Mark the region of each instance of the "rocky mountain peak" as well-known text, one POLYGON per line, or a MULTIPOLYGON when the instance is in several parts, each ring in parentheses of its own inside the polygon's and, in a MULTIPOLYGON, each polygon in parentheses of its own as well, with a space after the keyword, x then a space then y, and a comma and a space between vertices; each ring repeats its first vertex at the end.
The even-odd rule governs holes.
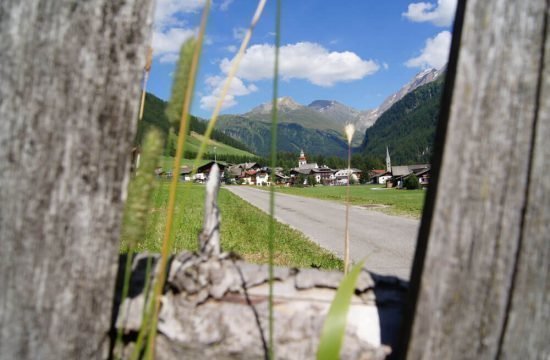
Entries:
POLYGON ((413 79, 406 84, 397 92, 387 97, 381 105, 374 109, 364 111, 359 115, 359 119, 357 124, 360 130, 363 130, 373 125, 380 115, 390 108, 393 104, 400 100, 406 95, 421 86, 429 83, 435 80, 445 71, 446 67, 439 70, 432 68, 424 70, 415 75, 413 79))
MULTIPOLYGON (((285 97, 281 97, 277 99, 278 106, 278 110, 282 111, 286 111, 297 110, 303 108, 304 106, 298 103, 290 97, 286 96, 285 97)), ((252 109, 249 113, 254 114, 261 114, 270 113, 272 109, 272 102, 266 102, 252 109)))
POLYGON ((308 107, 318 111, 322 111, 335 105, 340 103, 333 100, 315 100, 308 105, 308 107))
POLYGON ((281 97, 277 99, 278 106, 282 109, 294 110, 302 108, 304 106, 294 101, 291 97, 285 96, 287 97, 281 97))

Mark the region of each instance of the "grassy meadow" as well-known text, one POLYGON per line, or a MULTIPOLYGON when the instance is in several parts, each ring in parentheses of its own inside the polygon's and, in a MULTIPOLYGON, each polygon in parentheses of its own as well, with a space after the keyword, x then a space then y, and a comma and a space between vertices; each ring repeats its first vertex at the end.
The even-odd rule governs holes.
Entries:
MULTIPOLYGON (((405 216, 419 219, 421 217, 426 190, 407 190, 387 189, 380 185, 352 185, 350 188, 350 203, 354 205, 362 206, 392 215, 405 216)), ((346 198, 346 186, 317 186, 304 188, 292 187, 278 187, 275 191, 288 194, 345 202, 346 198)))
MULTIPOLYGON (((256 263, 267 263, 269 258, 268 245, 268 228, 269 216, 228 191, 221 188, 218 200, 222 218, 221 223, 221 243, 223 251, 231 251, 238 254, 248 261, 256 263)), ((343 262, 332 254, 324 250, 309 240, 301 233, 283 224, 277 222, 275 228, 275 246, 274 263, 278 265, 296 267, 307 267, 316 266, 326 269, 343 269, 343 262)), ((174 224, 174 240, 173 251, 178 252, 186 250, 198 251, 198 235, 202 227, 205 187, 201 185, 180 183, 177 196, 174 224)), ((142 242, 138 245, 136 251, 160 252, 166 217, 166 209, 168 200, 169 182, 159 182, 154 194, 147 225, 146 235, 142 242)))
MULTIPOLYGON (((174 161, 174 157, 168 156, 161 156, 160 159, 160 165, 163 169, 167 170, 171 170, 173 166, 174 161)), ((195 160, 193 159, 183 159, 182 157, 181 161, 180 166, 187 166, 192 167, 194 164, 195 160)), ((211 161, 211 160, 207 159, 206 160, 202 160, 199 162, 199 166, 201 166, 211 161)))
MULTIPOLYGON (((215 152, 219 155, 229 155, 246 156, 255 157, 256 155, 246 151, 232 147, 221 142, 214 140, 210 139, 207 144, 206 153, 213 154, 215 152), (214 147, 216 147, 216 151, 214 151, 214 147)), ((197 152, 199 151, 200 145, 204 138, 204 136, 195 132, 191 132, 187 140, 185 147, 185 151, 197 152)))

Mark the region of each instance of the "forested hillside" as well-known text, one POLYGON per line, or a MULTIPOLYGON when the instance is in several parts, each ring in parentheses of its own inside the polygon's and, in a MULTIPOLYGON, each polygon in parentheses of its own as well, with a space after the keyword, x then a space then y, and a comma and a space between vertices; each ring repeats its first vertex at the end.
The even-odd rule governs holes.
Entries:
MULTIPOLYGON (((165 139, 165 153, 168 155, 175 151, 175 137, 179 130, 179 124, 175 124, 173 130, 165 112, 167 104, 166 102, 152 94, 148 93, 146 94, 143 118, 139 123, 136 137, 135 144, 140 144, 147 129, 154 127, 160 130, 165 139)), ((226 153, 231 154, 240 154, 243 152, 251 152, 244 144, 218 130, 214 130, 212 134, 212 139, 223 144, 217 148, 220 154, 226 153), (235 151, 229 148, 234 148, 241 151, 235 151)), ((189 133, 205 134, 207 123, 191 115, 189 133)), ((193 151, 197 151, 198 141, 198 137, 189 139, 188 150, 193 151)))
MULTIPOLYGON (((344 156, 347 152, 347 146, 340 133, 330 129, 325 130, 308 128, 297 123, 283 122, 278 124, 278 130, 277 147, 279 151, 300 153, 298 152, 303 149, 306 153, 314 154, 344 156)), ((232 137, 236 138, 250 146, 253 152, 263 156, 268 156, 270 150, 271 126, 269 122, 260 121, 239 115, 224 115, 219 118, 218 125, 219 129, 232 137)))
POLYGON ((444 76, 437 80, 418 88, 404 97, 381 115, 373 126, 366 130, 365 137, 361 149, 363 154, 383 158, 386 153, 386 145, 389 149, 393 165, 403 165, 417 163, 427 163, 431 161, 435 131, 438 119, 444 76))

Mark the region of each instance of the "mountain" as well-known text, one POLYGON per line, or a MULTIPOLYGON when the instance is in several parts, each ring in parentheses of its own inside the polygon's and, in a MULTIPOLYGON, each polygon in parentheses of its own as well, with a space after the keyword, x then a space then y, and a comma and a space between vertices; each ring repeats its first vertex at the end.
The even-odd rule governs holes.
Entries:
POLYGON ((387 97, 381 105, 374 109, 364 111, 360 113, 356 124, 359 130, 365 130, 374 124, 378 118, 394 104, 412 91, 439 78, 441 74, 445 71, 445 67, 440 70, 432 69, 427 69, 419 73, 409 82, 405 85, 397 92, 387 97))
MULTIPOLYGON (((334 130, 328 129, 316 129, 304 126, 296 122, 281 121, 278 125, 277 144, 278 151, 285 152, 298 152, 302 149, 309 154, 343 156, 346 154, 347 144, 343 139, 341 134, 334 130)), ((226 134, 243 142, 255 153, 266 156, 270 153, 271 139, 271 123, 257 118, 251 117, 250 113, 242 115, 223 115, 218 118, 217 128, 226 134)))
POLYGON ((416 163, 427 163, 431 161, 435 131, 439 115, 440 103, 444 77, 440 76, 436 80, 420 86, 407 94, 402 99, 397 101, 378 118, 374 124, 366 130, 364 139, 361 149, 364 155, 383 157, 386 152, 386 145, 389 149, 392 165, 404 165, 416 163))
MULTIPOLYGON (((282 97, 278 99, 278 121, 281 123, 291 123, 298 124, 307 128, 324 130, 329 129, 341 132, 345 124, 340 122, 339 119, 333 118, 315 109, 300 104, 289 97, 282 97)), ((272 103, 268 102, 260 105, 254 108, 247 113, 240 115, 256 121, 271 122, 271 115, 272 103)))
MULTIPOLYGON (((285 152, 297 152, 303 149, 307 154, 345 156, 347 149, 347 144, 344 139, 343 130, 346 123, 355 121, 358 111, 335 101, 325 100, 317 100, 307 106, 301 105, 289 97, 280 97, 278 101, 278 150, 285 152)), ((270 150, 272 103, 268 102, 255 107, 245 114, 229 115, 221 115, 216 128, 246 144, 254 152, 264 156, 268 155, 270 150)), ((357 138, 357 146, 361 143, 362 137, 360 134, 357 138)))
MULTIPOLYGON (((355 123, 357 130, 352 141, 352 146, 359 146, 364 143, 363 135, 365 130, 372 126, 380 116, 408 94, 416 89, 439 79, 441 73, 445 70, 428 69, 419 73, 396 93, 391 95, 377 108, 364 111, 360 111, 333 100, 316 100, 305 106, 288 97, 282 97, 278 99, 278 150, 283 151, 296 152, 302 149, 307 153, 313 155, 328 155, 345 156, 347 149, 347 144, 344 139, 343 130, 344 126, 349 123, 355 123)), ((250 149, 258 154, 266 156, 270 150, 270 130, 272 103, 268 102, 255 107, 245 114, 225 115, 220 116, 217 128, 234 138, 246 144, 250 149)))
POLYGON ((361 112, 353 108, 345 105, 333 100, 315 100, 307 106, 316 112, 332 119, 340 126, 344 125, 348 123, 355 123, 357 119, 361 112))
MULTIPOLYGON (((291 97, 282 97, 277 99, 277 107, 278 111, 283 112, 290 112, 294 110, 299 110, 303 108, 303 106, 294 101, 291 97)), ((256 107, 251 110, 248 114, 254 114, 259 115, 266 114, 270 116, 272 108, 272 102, 267 102, 256 107)))

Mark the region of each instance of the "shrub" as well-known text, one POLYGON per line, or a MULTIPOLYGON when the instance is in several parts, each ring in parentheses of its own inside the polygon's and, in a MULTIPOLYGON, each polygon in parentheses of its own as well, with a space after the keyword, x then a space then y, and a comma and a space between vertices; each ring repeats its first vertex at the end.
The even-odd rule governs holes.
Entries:
POLYGON ((404 187, 409 190, 418 189, 419 187, 419 181, 417 176, 413 174, 412 174, 404 180, 404 187))

